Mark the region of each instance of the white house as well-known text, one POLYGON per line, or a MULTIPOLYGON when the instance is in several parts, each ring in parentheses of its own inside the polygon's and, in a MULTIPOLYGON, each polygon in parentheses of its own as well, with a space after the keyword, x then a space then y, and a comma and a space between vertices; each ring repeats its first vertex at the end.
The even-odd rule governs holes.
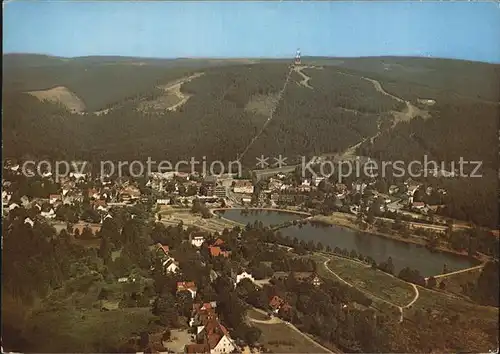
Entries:
POLYGON ((20 207, 17 203, 13 203, 11 204, 10 204, 8 208, 10 212, 11 211, 15 209, 20 207))
POLYGON ((235 181, 234 189, 234 193, 249 194, 253 194, 254 190, 254 187, 251 181, 247 180, 239 180, 235 181))
POLYGON ((28 217, 27 216, 24 220, 24 224, 29 224, 32 228, 34 224, 34 223, 35 222, 28 217))
POLYGON ((46 212, 43 211, 40 213, 42 217, 44 217, 48 219, 52 219, 55 218, 56 215, 54 209, 52 208, 51 207, 50 211, 46 212))
POLYGON ((161 198, 163 199, 157 199, 156 202, 158 205, 166 205, 170 204, 170 198, 161 198))
POLYGON ((199 235, 197 236, 192 237, 191 242, 192 245, 198 248, 205 242, 205 240, 204 236, 199 235))
POLYGON ((234 277, 234 284, 235 286, 241 281, 244 279, 248 279, 252 281, 253 282, 255 281, 254 277, 250 274, 245 271, 241 272, 234 277))
POLYGON ((224 334, 219 341, 212 350, 211 348, 209 353, 213 354, 218 353, 216 354, 231 353, 236 349, 236 347, 230 338, 228 334, 224 334))
POLYGON ((162 264, 166 273, 177 273, 179 267, 175 259, 170 257, 171 258, 166 259, 162 264))

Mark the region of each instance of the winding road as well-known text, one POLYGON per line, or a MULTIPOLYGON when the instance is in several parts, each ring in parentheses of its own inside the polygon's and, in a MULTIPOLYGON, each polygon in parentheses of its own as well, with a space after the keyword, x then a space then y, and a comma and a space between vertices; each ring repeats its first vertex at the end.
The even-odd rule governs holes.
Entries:
POLYGON ((309 85, 309 81, 311 80, 311 77, 307 76, 302 70, 310 67, 304 66, 295 66, 293 70, 293 71, 297 72, 301 77, 302 75, 303 80, 299 83, 300 85, 310 89, 313 89, 313 87, 309 85))

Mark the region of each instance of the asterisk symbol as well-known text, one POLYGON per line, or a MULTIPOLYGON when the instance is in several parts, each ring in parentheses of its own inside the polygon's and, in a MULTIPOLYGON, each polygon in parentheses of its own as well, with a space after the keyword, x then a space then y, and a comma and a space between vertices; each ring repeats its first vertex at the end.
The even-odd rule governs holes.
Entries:
POLYGON ((287 157, 283 157, 281 154, 277 157, 279 158, 274 158, 275 162, 276 160, 275 166, 280 168, 287 165, 286 161, 287 159, 287 157))
POLYGON ((260 158, 258 157, 256 158, 258 162, 257 162, 256 166, 260 168, 265 168, 270 164, 266 161, 269 159, 263 155, 262 154, 260 158))

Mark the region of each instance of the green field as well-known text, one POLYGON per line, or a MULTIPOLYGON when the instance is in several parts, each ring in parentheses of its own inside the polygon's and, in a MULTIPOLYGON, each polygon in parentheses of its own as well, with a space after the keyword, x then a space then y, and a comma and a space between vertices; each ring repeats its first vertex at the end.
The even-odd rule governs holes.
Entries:
POLYGON ((267 315, 254 309, 249 309, 247 312, 247 316, 248 316, 253 319, 263 321, 269 320, 270 318, 271 317, 267 315))
MULTIPOLYGON (((331 256, 327 264, 329 269, 334 272, 343 279, 357 288, 398 306, 405 306, 414 298, 415 294, 412 286, 397 278, 377 270, 373 269, 365 264, 340 257, 331 256)), ((325 268, 324 264, 325 258, 323 256, 315 258, 321 266, 323 273, 333 279, 338 279, 325 268)))
POLYGON ((252 325, 260 329, 262 332, 259 342, 269 349, 276 353, 326 353, 326 351, 320 347, 315 345, 295 331, 283 323, 275 324, 269 324, 253 323, 252 325))
POLYGON ((392 277, 381 271, 367 267, 362 264, 344 259, 339 257, 335 257, 327 263, 329 268, 345 280, 359 289, 365 290, 399 306, 404 306, 410 302, 414 297, 415 293, 412 286, 395 277, 392 277))
POLYGON ((29 334, 29 340, 38 352, 54 351, 63 352, 108 352, 119 347, 129 338, 148 328, 149 321, 152 317, 150 307, 145 308, 128 308, 102 312, 98 309, 90 309, 83 311, 75 309, 62 309, 58 311, 45 311, 33 315, 31 319, 31 326, 27 330, 29 334))

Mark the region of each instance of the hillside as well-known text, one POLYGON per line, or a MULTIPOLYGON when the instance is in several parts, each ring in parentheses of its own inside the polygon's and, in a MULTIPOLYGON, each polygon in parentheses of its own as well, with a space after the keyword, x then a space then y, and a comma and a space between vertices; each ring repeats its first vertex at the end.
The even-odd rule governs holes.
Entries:
POLYGON ((242 60, 115 58, 111 57, 58 58, 28 55, 5 55, 4 59, 3 134, 5 157, 35 156, 39 157, 102 160, 168 159, 172 161, 194 158, 229 162, 244 152, 242 162, 249 168, 254 168, 257 155, 275 157, 282 153, 290 161, 299 156, 328 154, 349 151, 383 160, 421 160, 424 154, 439 162, 463 159, 483 162, 485 179, 445 181, 446 187, 455 192, 447 212, 486 225, 493 225, 496 219, 495 184, 496 152, 499 105, 499 65, 452 60, 417 58, 305 58, 302 69, 290 71, 290 61, 264 59, 257 62, 242 60), (51 89, 65 86, 67 96, 80 99, 85 105, 87 114, 74 114, 62 105, 42 102, 26 92, 51 89), (474 210, 484 210, 481 216, 474 210))

